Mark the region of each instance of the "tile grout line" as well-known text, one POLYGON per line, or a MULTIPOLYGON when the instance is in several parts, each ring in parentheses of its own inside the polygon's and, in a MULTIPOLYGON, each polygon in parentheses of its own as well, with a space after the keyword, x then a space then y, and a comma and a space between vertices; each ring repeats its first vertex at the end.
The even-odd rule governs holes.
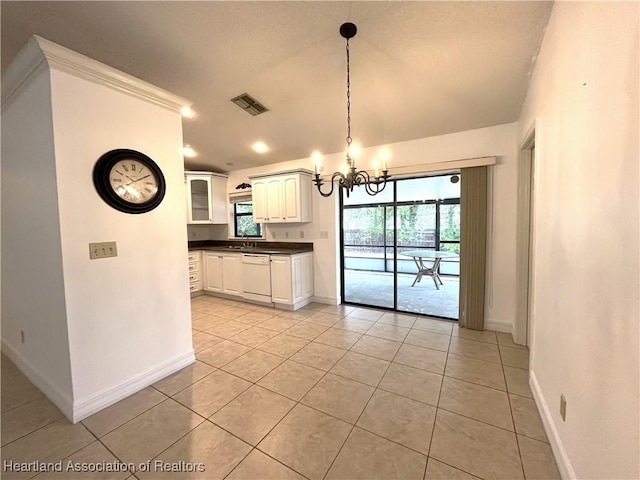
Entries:
MULTIPOLYGON (((429 456, 426 454, 406 445, 400 443, 379 433, 368 430, 366 427, 356 425, 364 413, 371 400, 375 395, 376 391, 380 391, 388 393, 399 397, 407 400, 414 401, 433 408, 437 410, 438 407, 419 400, 404 396, 395 392, 391 392, 382 388, 379 386, 387 372, 392 364, 396 363, 396 365, 404 365, 394 362, 394 361, 401 348, 400 346, 391 360, 386 360, 390 363, 378 382, 378 384, 374 387, 374 391, 368 401, 358 418, 353 425, 352 431, 356 427, 357 427, 370 433, 393 443, 399 446, 412 451, 416 453, 426 457, 427 461, 425 464, 425 475, 429 456)), ((402 340, 401 345, 406 344, 402 340)), ((350 380, 358 382, 357 380, 349 379, 350 380)), ((408 366, 412 368, 417 368, 415 367, 408 366)), ((347 440, 350 433, 351 435, 351 431, 347 437, 347 440)), ((433 434, 433 427, 432 429, 432 436, 433 434)), ((357 351, 352 353, 358 353, 357 351)), ((370 358, 376 358, 375 356, 370 358)), ((436 373, 432 372, 428 371, 430 373, 436 373)), ((442 387, 442 381, 441 383, 441 389, 442 387)), ((343 449, 341 447, 340 451, 343 449)), ((435 423, 435 416, 434 421, 435 423)), ((423 476, 424 479, 424 473, 423 476)))
MULTIPOLYGON (((312 409, 320 413, 327 415, 340 421, 343 422, 345 421, 321 411, 315 408, 302 403, 302 401, 306 395, 312 389, 328 374, 330 369, 326 371, 322 370, 324 371, 324 373, 303 396, 300 400, 295 400, 291 399, 288 397, 277 392, 272 392, 290 400, 295 401, 295 403, 282 417, 260 440, 254 448, 255 449, 256 449, 260 452, 272 458, 268 453, 263 451, 258 448, 261 442, 284 420, 290 412, 294 409, 299 405, 312 409)), ((298 350, 288 358, 285 359, 285 361, 289 360, 302 365, 309 366, 293 360, 290 360, 292 356, 293 356, 297 353, 315 340, 311 340, 313 341, 310 341, 303 347, 298 350)), ((301 475, 305 478, 309 478, 307 477, 291 467, 291 466, 286 465, 278 460, 274 458, 274 460, 279 461, 277 462, 281 463, 291 470, 301 475)), ((345 350, 345 351, 341 356, 334 364, 331 368, 341 360, 346 354, 350 350, 345 350)), ((256 383, 258 382, 252 383, 259 387, 264 388, 270 391, 273 391, 256 383)), ((271 371, 275 370, 276 366, 275 368, 260 378, 258 381, 259 382, 262 378, 266 377, 271 371)), ((212 423, 220 428, 223 428, 208 419, 212 423)), ((239 462, 234 469, 238 466, 241 462, 239 462)), ((222 410, 223 407, 218 410, 218 411, 222 410)), ((334 348, 338 348, 333 346, 332 346, 334 348)), ((329 327, 326 329, 330 328, 332 327, 329 327)), ((227 402, 227 404, 225 406, 229 404, 227 402)), ((211 415, 213 416, 215 413, 211 415)), ((284 332, 279 332, 282 333, 284 332)), ((325 344, 320 344, 323 345, 325 344)), ((282 364, 278 365, 279 366, 282 364)))
MULTIPOLYGON (((25 434, 18 437, 3 445, 1 445, 0 449, 3 449, 17 441, 26 437, 47 427, 66 417, 59 409, 57 406, 56 406, 61 416, 52 421, 33 430, 25 434)), ((19 406, 24 406, 35 401, 40 399, 42 397, 38 397, 38 398, 21 405, 19 406)), ((13 410, 13 409, 3 412, 2 415, 13 410)))
MULTIPOLYGON (((378 359, 378 357, 374 357, 366 354, 364 353, 356 352, 352 350, 353 346, 357 343, 357 341, 353 343, 350 348, 346 350, 344 354, 340 357, 337 362, 334 363, 334 366, 346 355, 346 353, 350 352, 359 353, 362 355, 369 356, 369 357, 378 359)), ((375 390, 379 388, 376 386, 372 395, 369 399, 369 401, 368 401, 360 415, 356 421, 353 425, 351 430, 347 438, 348 440, 348 437, 354 429, 357 423, 357 422, 368 405, 371 399, 375 393, 375 390)), ((358 341, 365 335, 369 329, 367 329, 367 331, 361 332, 354 332, 340 328, 340 329, 341 330, 348 331, 346 332, 359 333, 360 335, 358 341)), ((383 378, 386 373, 386 372, 389 368, 391 364, 397 355, 398 351, 397 350, 390 362, 385 371, 385 374, 383 374, 383 378)), ((317 336, 323 335, 321 334, 325 332, 322 332, 314 338, 310 340, 311 339, 306 338, 304 339, 309 341, 308 345, 313 342, 319 337, 317 336)), ((329 468, 330 469, 333 464, 335 461, 335 460, 340 453, 343 447, 346 442, 346 439, 344 443, 343 441, 343 444, 341 448, 336 456, 336 458, 334 458, 334 462, 333 461, 329 468)), ((315 385, 323 378, 327 375, 328 372, 329 374, 331 369, 329 371, 325 371, 324 375, 313 385, 315 385)), ((448 354, 451 352, 446 352, 445 365, 445 372, 446 370, 446 363, 448 360, 448 354)), ((285 358, 285 362, 287 360, 293 361, 291 362, 300 363, 293 360, 290 358, 294 355, 292 355, 287 358, 285 358)), ((401 446, 405 448, 409 448, 411 450, 410 448, 398 443, 394 442, 392 441, 394 440, 386 439, 388 440, 401 446)), ((336 324, 329 326, 328 325, 327 330, 330 328, 339 328, 334 326, 336 324)), ((363 382, 358 382, 357 380, 351 379, 347 377, 342 377, 356 382, 361 383, 363 382)), ((382 338, 385 340, 396 341, 398 340, 391 340, 387 338, 381 337, 375 337, 378 338, 382 338)), ((278 335, 284 333, 286 334, 286 329, 285 331, 279 332, 278 331, 278 335)), ((468 382, 464 380, 460 380, 463 381, 466 383, 471 383, 473 384, 475 382, 468 382)), ((484 343, 491 344, 490 342, 477 342, 480 343, 484 343)), ((441 394, 442 387, 442 383, 441 382, 440 393, 441 394)), ((502 370, 503 374, 503 378, 505 376, 504 373, 504 368, 502 370)), ((302 403, 299 401, 297 401, 296 405, 302 403)), ((440 334, 442 333, 436 332, 431 332, 429 333, 435 333, 440 334)), ((403 341, 404 342, 398 342, 402 344, 400 345, 407 343, 403 341)), ((304 405, 306 406, 315 410, 316 410, 315 408, 304 405)), ((484 386, 487 388, 493 388, 483 385, 480 386, 484 386)), ((450 338, 449 342, 451 342, 451 338, 452 336, 450 334, 450 338)), ((375 435, 378 435, 373 432, 369 432, 375 435)), ((328 345, 330 346, 335 348, 334 345, 328 345)), ((315 343, 323 344, 322 343, 318 341, 318 342, 315 343)), ((500 365, 503 366, 502 361, 501 361, 500 365)), ((443 371, 443 377, 446 376, 443 371)), ((338 418, 331 415, 328 415, 333 417, 334 418, 338 418)), ((267 434, 262 438, 265 438, 268 434, 267 432, 267 434)), ((265 378, 263 377, 267 375, 264 375, 260 378, 265 378)), ((507 390, 506 394, 509 395, 508 391, 507 390)), ((472 358, 473 360, 473 357, 466 357, 468 358, 472 358)), ((494 426, 495 425, 487 424, 488 425, 494 426)), ((375 324, 379 323, 377 322, 373 323, 375 324)), ((320 412, 325 414, 327 414, 324 412, 320 412)), ((379 386, 380 382, 380 380, 378 383, 379 386)), ((468 339, 472 341, 474 340, 470 339, 468 339)), ((421 346, 420 346, 422 348, 426 348, 421 346)), ((505 380, 505 385, 506 383, 506 378, 505 380)), ((502 429, 508 431, 510 430, 502 429)), ((432 432, 432 437, 433 435, 433 430, 432 432)), ((382 360, 386 360, 384 359, 379 359, 382 360)), ((255 381, 254 384, 257 384, 255 381)), ((380 437, 383 438, 387 439, 384 437, 380 437)), ((288 328, 292 328, 294 327, 290 327, 288 328)), ((368 336, 372 336, 374 335, 370 335, 368 336)), ((476 359, 474 360, 478 360, 480 359, 476 359)), ((494 362, 490 362, 488 363, 492 363, 494 362)), ((274 369, 276 368, 278 367, 274 367, 274 369)), ((454 378, 456 377, 452 377, 450 378, 454 378)), ((477 384, 475 385, 479 385, 481 384, 477 384)), ((295 408, 295 406, 291 408, 295 408)), ((466 418, 470 418, 472 417, 468 417, 466 418)), ((482 422, 480 423, 484 423, 486 422, 482 422)), ((446 409, 442 409, 445 410, 446 412, 446 409)), ((407 344, 407 345, 411 345, 409 344, 407 344)), ((299 348, 298 352, 300 350, 299 348)), ((409 365, 408 365, 408 366, 412 367, 409 365)), ((287 398, 286 395, 285 398, 287 398)), ((312 322, 307 322, 310 323, 312 322)), ((498 348, 499 350, 499 345, 498 348)), ((273 392, 276 393, 278 392, 273 392)), ((406 398, 408 397, 403 397, 406 398)), ((440 407, 435 407, 438 408, 440 407)), ((454 413, 456 412, 451 412, 454 413)), ((514 433, 516 432, 511 432, 514 433)), ((421 452, 416 452, 419 453, 421 452)), ((289 468, 288 465, 287 467, 289 468)), ((302 321, 304 321, 303 319, 302 321)), ((338 323, 337 321, 336 323, 338 323)), ((405 328, 407 328, 406 326, 405 328)), ((417 330, 419 330, 418 328, 417 330)), ((304 348, 303 346, 302 348, 304 348)), ((414 366, 413 368, 415 368, 414 366)), ((433 373, 435 373, 434 371, 433 373)), ((369 384, 368 386, 370 386, 369 384)), ((264 386, 263 388, 265 388, 264 386)), ((497 390, 496 388, 495 390, 497 390)), ((500 391, 499 389, 498 391, 500 391)), ((318 409, 317 411, 319 411, 318 409)), ((340 418, 339 420, 341 420, 340 418)), ((278 423, 280 423, 279 421, 278 423)), ((498 428, 500 428, 499 426, 498 428)), ((366 430, 365 428, 364 430, 366 430)), ((454 468, 456 468, 455 466, 454 468)), ((295 356, 295 353, 294 354, 295 356)), ((286 414, 285 415, 286 417, 286 414)), ((276 460, 277 462, 277 459, 276 460)), ((328 473, 328 470, 327 471, 328 473)))
MULTIPOLYGON (((436 407, 436 414, 434 418, 434 423, 432 429, 430 443, 429 442, 428 458, 429 460, 431 453, 431 449, 433 445, 433 439, 435 431, 437 418, 438 416, 438 412, 440 409, 440 402, 442 394, 442 390, 446 373, 446 368, 448 362, 452 336, 451 335, 448 347, 445 358, 445 364, 443 370, 442 379, 436 407)), ((426 477, 426 469, 428 465, 428 459, 427 462, 427 466, 425 466, 425 472, 424 476, 426 477)))
MULTIPOLYGON (((352 427, 350 431, 333 461, 329 467, 328 472, 342 450, 344 445, 355 428, 357 423, 366 409, 371 400, 375 394, 376 390, 378 390, 380 383, 396 357, 403 344, 410 345, 412 344, 407 344, 404 340, 400 342, 397 342, 397 340, 392 340, 388 338, 382 337, 376 337, 373 335, 369 335, 369 336, 399 343, 400 347, 396 351, 390 361, 389 360, 381 359, 366 354, 360 353, 362 355, 380 360, 389 362, 385 371, 378 382, 373 391, 372 394, 363 409, 358 418, 352 425, 352 427)), ((371 328, 379 322, 380 318, 375 322, 364 332, 353 332, 349 330, 339 329, 350 333, 356 333, 360 335, 358 339, 354 342, 352 344, 345 352, 332 366, 329 370, 325 371, 323 375, 319 378, 317 382, 316 381, 310 390, 326 376, 330 371, 347 353, 351 352, 355 353, 359 353, 352 350, 356 344, 369 330, 371 328)), ((395 444, 413 451, 421 455, 425 455, 421 452, 419 452, 403 445, 392 440, 374 433, 375 432, 368 432, 386 440, 390 441, 395 444)), ((267 434, 262 437, 262 439, 266 438, 269 434, 287 415, 296 405, 300 404, 304 396, 300 401, 296 401, 296 403, 282 418, 267 434)), ((319 341, 316 342, 316 339, 324 333, 324 331, 311 340, 307 338, 304 339, 308 341, 307 346, 313 342, 324 345, 326 345, 319 341)), ((307 407, 329 416, 337 419, 341 421, 345 421, 338 418, 309 406, 304 404, 301 404, 307 407)), ((324 325, 322 326, 326 326, 325 333, 329 328, 340 328, 338 327, 334 327, 337 323, 343 321, 345 317, 343 316, 340 320, 336 321, 333 325, 329 326, 324 325)), ((300 363, 290 358, 294 355, 303 348, 299 349, 283 361, 291 361, 295 363, 300 363)), ((346 377, 341 377, 355 382, 371 387, 371 385, 365 384, 356 380, 346 377)), ((281 365, 282 363, 272 369, 258 380, 259 381, 281 365)), ((286 331, 290 328, 293 328, 293 326, 283 331, 278 333, 278 335, 282 334, 282 333, 286 334, 286 331)), ((443 382, 441 380, 440 387, 440 391, 438 396, 440 397, 443 382)), ((403 327, 406 328, 410 332, 413 327, 403 327)), ((384 323, 384 325, 397 326, 392 324, 384 323)), ((432 332, 428 332, 437 334, 442 335, 442 333, 436 332, 432 332)), ((447 335, 449 338, 449 345, 451 340, 451 335, 447 335)), ((400 395, 400 397, 412 400, 407 397, 400 395)), ((447 348, 447 352, 444 352, 446 356, 448 353, 449 346, 447 348)), ((446 361, 448 357, 445 357, 445 369, 446 367, 446 361)), ((331 347, 336 348, 334 345, 327 345, 331 347)), ((418 369, 419 370, 430 372, 428 370, 418 369)), ((444 371, 440 376, 444 377, 444 371)), ((251 382, 255 385, 257 385, 257 382, 251 382)), ((253 347, 255 350, 259 345, 255 346, 257 347, 253 347)), ((426 347, 418 346, 421 348, 425 348, 426 347)), ((416 368, 409 365, 406 366, 416 368)), ((379 390, 384 391, 383 388, 379 390)), ((242 357, 243 355, 240 356, 236 358, 242 357)), ((434 407, 428 404, 424 404, 427 405, 434 407)), ((246 352, 245 355, 250 352, 246 352)), ((429 373, 435 373, 434 371, 429 373)), ((273 392, 277 394, 279 392, 273 392)), ((433 434, 433 428, 432 430, 432 436, 433 434)), ((428 455, 426 455, 426 456, 428 460, 428 455)), ((310 321, 306 323, 311 323, 310 321)), ((420 330, 419 328, 415 330, 420 330)), ((433 350, 432 348, 428 350, 433 350)), ((265 386, 261 388, 266 388, 265 386)), ((282 397, 289 398, 284 396, 282 397)), ((369 431, 364 429, 362 430, 369 431)), ((260 344, 264 343, 268 340, 260 344)), ((437 405, 435 408, 437 409, 437 405)), ((210 421, 212 420, 207 419, 210 421)), ((260 451, 262 450, 257 449, 260 451)), ((289 468, 291 467, 286 466, 289 468)), ((425 466, 426 469, 426 463, 425 466)), ((405 337, 406 339, 406 334, 405 337)), ((301 364, 304 365, 306 364, 301 364)), ((398 364, 401 365, 403 364, 398 364)), ((333 374, 336 375, 338 374, 333 374)), ((278 394, 281 395, 283 394, 278 394)), ((419 402, 422 403, 424 402, 419 402)), ((325 475, 326 477, 326 472, 325 475)))
POLYGON ((523 479, 526 479, 526 475, 524 469, 524 463, 522 458, 522 454, 518 438, 516 422, 513 413, 513 409, 510 396, 509 394, 509 390, 505 371, 504 370, 504 365, 502 362, 502 352, 498 347, 499 354, 501 361, 501 366, 506 390, 507 388, 507 394, 506 392, 509 408, 514 429, 513 433, 515 438, 516 444, 517 449, 520 462, 520 467, 522 474, 523 479))
MULTIPOLYGON (((215 369, 211 372, 210 372, 190 385, 176 392, 172 395, 165 394, 165 393, 150 385, 153 389, 163 394, 166 398, 157 404, 151 407, 140 413, 126 422, 112 430, 104 434, 102 437, 103 438, 110 433, 125 425, 143 414, 167 401, 170 398, 180 405, 183 405, 172 397, 193 385, 198 383, 217 371, 222 369, 221 367, 211 366, 215 369)), ((354 333, 360 334, 357 341, 352 343, 350 347, 347 349, 345 351, 329 370, 325 371, 323 375, 314 385, 314 386, 323 378, 329 373, 331 373, 334 375, 339 375, 329 371, 348 353, 351 352, 367 356, 371 358, 375 358, 378 359, 377 357, 369 356, 360 352, 356 352, 352 350, 358 341, 363 337, 366 332, 354 332, 340 328, 334 326, 339 322, 341 322, 347 317, 343 315, 337 322, 332 325, 327 327, 325 331, 331 328, 335 328, 345 332, 354 333)), ((380 383, 396 357, 399 351, 399 348, 395 353, 391 360, 380 359, 378 360, 387 361, 389 362, 385 371, 375 387, 367 403, 360 414, 358 418, 352 426, 349 436, 354 429, 357 423, 366 409, 372 398, 375 393, 379 388, 380 383)), ((262 388, 267 388, 257 384, 258 380, 259 381, 281 365, 283 363, 288 360, 295 362, 295 360, 291 360, 291 357, 300 350, 305 347, 303 346, 291 355, 288 357, 282 357, 278 356, 285 359, 278 365, 274 367, 255 381, 250 381, 251 385, 256 385, 262 388)), ((229 362, 225 363, 222 367, 223 367, 236 360, 251 352, 251 350, 257 350, 263 353, 263 350, 259 350, 258 347, 264 343, 268 342, 270 340, 266 340, 255 347, 250 347, 249 346, 250 350, 239 356, 229 362)), ((100 438, 97 438, 95 434, 90 430, 83 423, 83 427, 97 440, 111 453, 117 458, 118 458, 112 451, 107 448, 100 438)), ((186 433, 168 447, 153 458, 157 458, 165 451, 183 438, 199 426, 197 426, 186 433)), ((208 421, 213 424, 215 423, 209 418, 216 414, 214 413, 208 418, 204 418, 204 417, 188 407, 184 406, 184 407, 193 412, 198 416, 205 419, 202 421, 208 421)), ((381 318, 380 318, 372 324, 367 330, 367 331, 375 325, 388 325, 392 327, 397 326, 392 324, 386 323, 380 323, 381 318)), ((234 400, 243 393, 251 387, 248 387, 247 389, 240 393, 228 402, 222 407, 218 411, 226 407, 226 405, 234 400)), ((226 320, 219 324, 220 325, 233 321, 236 321, 238 324, 243 322, 237 322, 238 317, 234 317, 236 318, 226 320)), ((276 337, 281 334, 286 334, 287 330, 294 327, 293 325, 282 331, 276 332, 276 337)), ((405 448, 412 450, 411 448, 396 442, 390 439, 386 439, 392 442, 405 448)), ((253 324, 255 325, 247 324, 242 324, 245 325, 250 325, 244 330, 247 330, 260 324, 253 324)), ((322 335, 322 333, 316 337, 312 340, 304 339, 308 341, 307 345, 315 341, 318 336, 322 335)), ((307 407, 313 409, 326 415, 333 416, 309 406, 305 405, 307 407)), ((374 337, 377 338, 382 338, 383 340, 387 340, 397 342, 397 340, 392 340, 388 338, 382 337, 374 337)), ((246 381, 246 379, 237 376, 231 373, 224 371, 227 373, 243 380, 246 381)), ((363 383, 353 379, 346 377, 342 377, 352 381, 359 383, 363 383)), ((297 324, 304 322, 304 318, 299 320, 296 320, 297 324)), ((369 432, 382 438, 387 438, 377 434, 373 432, 369 432)), ((301 403, 301 401, 297 401, 292 408, 293 409, 296 405, 301 403)), ((410 331, 414 328, 411 327, 403 327, 410 331)), ((402 342, 398 342, 402 345, 406 344, 404 339, 402 342)), ((439 397, 442 389, 442 383, 441 381, 439 397)), ((262 438, 264 438, 274 429, 272 429, 262 438)), ((236 438, 240 438, 234 435, 230 432, 228 433, 236 438)), ((358 320, 369 321, 367 320, 361 319, 353 317, 358 320)), ((442 333, 436 332, 429 332, 431 333, 440 334, 442 333)), ((283 419, 289 413, 290 409, 284 416, 283 419)), ((232 341, 233 343, 237 343, 227 338, 226 340, 232 341)), ((404 397, 401 395, 398 396, 409 399, 409 397, 404 397)), ((337 348, 332 345, 329 344, 330 347, 337 348)), ((343 443, 343 447, 346 442, 346 439, 343 443)), ((451 342, 451 334, 450 336, 449 342, 451 342)), ((420 454, 425 455, 420 452, 415 451, 420 454)), ((416 368, 417 367, 408 366, 412 368, 416 368)), ((372 385, 364 384, 370 387, 372 385)), ((321 342, 317 342, 315 343, 321 344, 321 342)), ((251 451, 257 447, 253 447, 251 451)), ((218 424, 214 424, 220 428, 223 428, 216 425, 218 424)), ((194 329, 193 330, 199 331, 200 330, 194 329)), ((419 346, 423 349, 425 347, 419 346)), ((385 390, 379 389, 383 392, 385 390)), ((288 398, 287 397, 283 395, 284 398, 288 398)), ((312 323, 311 321, 306 323, 312 323)), ((200 360, 203 363, 207 363, 200 360)), ((277 394, 279 392, 273 392, 277 394)), ((204 422, 202 422, 198 425, 200 425, 204 422)), ((291 468, 288 465, 287 468, 291 468)), ((393 393, 397 396, 398 394, 393 393)), ((320 325, 319 323, 315 325, 320 325)), ((419 328, 415 330, 420 330, 419 328)), ((413 398, 409 400, 414 400, 413 398)), ((337 419, 343 421, 345 420, 337 419)), ((361 426, 357 428, 362 428, 361 426)), ((240 464, 243 461, 241 460, 240 464)), ((342 446, 341 448, 340 450, 342 450, 342 446)), ((338 417, 332 417, 337 418, 338 417)), ((432 433, 433 436, 433 430, 432 433)), ((304 317, 307 318, 309 317, 304 317)), ((327 325, 322 325, 325 326, 327 325)), ((237 332, 240 333, 242 332, 237 332)), ((372 336, 374 335, 369 335, 372 336)), ((298 338, 300 337, 295 337, 298 338)), ((216 345, 211 345, 214 346, 216 345)), ((266 352, 269 353, 271 352, 266 352)), ((211 364, 206 364, 209 365, 211 364)), ((423 369, 418 369, 421 370, 423 369)), ((434 373, 436 372, 431 372, 434 373)), ((278 394, 281 395, 283 394, 278 394)), ((430 404, 425 404, 428 405, 430 404)), ((367 429, 362 429, 365 430, 367 429)), ((87 446, 83 447, 84 448, 87 446)))
MULTIPOLYGON (((340 455, 344 447, 355 429, 358 422, 366 410, 378 387, 378 386, 386 374, 391 365, 392 361, 390 361, 388 365, 373 391, 369 397, 358 417, 351 426, 351 428, 349 432, 346 436, 339 449, 337 453, 330 464, 322 478, 325 479, 337 459, 340 455)), ((394 355, 394 359, 397 354, 397 351, 394 355)), ((349 349, 347 353, 351 350, 349 349)))
MULTIPOLYGON (((92 432, 80 421, 81 422, 77 422, 82 425, 82 426, 94 439, 94 441, 91 441, 85 445, 70 453, 61 459, 59 461, 63 461, 69 458, 85 448, 93 443, 94 443, 95 440, 100 441, 93 432, 92 432)), ((37 472, 36 474, 28 478, 35 478, 38 476, 42 473, 47 473, 45 472, 37 472)), ((113 455, 116 459, 120 460, 117 456, 113 455)), ((70 425, 74 425, 76 424, 72 424, 70 425)))
MULTIPOLYGON (((38 390, 41 394, 37 397, 30 400, 28 400, 18 405, 16 405, 12 407, 5 411, 1 411, 1 415, 4 415, 18 408, 28 405, 28 404, 33 402, 42 398, 46 398, 46 396, 38 390)), ((27 377, 27 381, 31 382, 27 377)))
MULTIPOLYGON (((329 370, 323 372, 324 373, 302 397, 300 400, 293 400, 288 397, 277 392, 272 392, 290 400, 295 401, 295 403, 282 417, 260 440, 254 448, 260 452, 272 458, 268 453, 263 451, 258 448, 261 442, 287 417, 289 413, 299 405, 306 407, 327 415, 326 413, 319 410, 315 408, 302 403, 302 401, 307 394, 329 373, 329 370)), ((304 478, 308 478, 300 472, 274 458, 275 460, 284 465, 291 470, 303 476, 304 478)), ((334 364, 340 361, 348 352, 348 349, 341 356, 334 364)), ((292 355, 288 358, 284 361, 290 360, 291 357, 301 350, 306 347, 306 345, 297 351, 292 355)), ((273 391, 256 383, 254 385, 264 388, 270 391, 273 391)), ((344 422, 344 420, 339 419, 330 414, 331 417, 344 422)), ((265 375, 258 380, 258 381, 267 376, 265 375)), ((314 341, 310 341, 307 345, 308 345, 314 341)), ((309 366, 304 364, 300 363, 301 365, 309 366)), ((294 361, 295 363, 299 363, 299 362, 294 361)), ((333 347, 336 348, 338 347, 333 347)), ((219 411, 222 409, 218 410, 219 411)))

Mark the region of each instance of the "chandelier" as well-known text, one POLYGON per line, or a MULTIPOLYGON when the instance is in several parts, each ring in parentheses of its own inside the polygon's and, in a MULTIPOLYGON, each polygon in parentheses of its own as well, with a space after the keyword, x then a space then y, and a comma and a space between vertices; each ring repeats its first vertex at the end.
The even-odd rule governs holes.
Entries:
POLYGON ((366 193, 373 196, 383 191, 386 185, 387 178, 390 178, 387 167, 386 158, 382 158, 382 172, 381 176, 377 162, 375 165, 375 171, 374 176, 370 176, 366 170, 357 171, 355 161, 355 153, 352 145, 351 128, 350 78, 350 61, 349 40, 355 36, 357 32, 357 28, 355 24, 351 23, 344 23, 340 28, 340 33, 342 37, 346 39, 347 90, 347 133, 346 142, 347 146, 346 157, 346 165, 343 172, 339 171, 335 172, 331 177, 330 188, 329 192, 323 192, 322 185, 324 184, 318 171, 318 165, 317 158, 314 159, 315 167, 315 173, 313 181, 317 187, 320 194, 324 197, 328 197, 333 194, 335 181, 343 188, 348 198, 355 186, 364 186, 366 193))

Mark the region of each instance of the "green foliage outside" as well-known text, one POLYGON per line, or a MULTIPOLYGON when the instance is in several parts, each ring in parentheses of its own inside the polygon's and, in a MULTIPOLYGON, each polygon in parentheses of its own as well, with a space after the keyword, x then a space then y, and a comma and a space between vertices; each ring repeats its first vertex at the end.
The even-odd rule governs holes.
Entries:
POLYGON ((253 219, 252 216, 239 216, 235 218, 237 223, 236 228, 239 236, 243 236, 246 235, 250 237, 253 236, 260 236, 260 225, 253 223, 253 219))
MULTIPOLYGON (((386 209, 386 223, 387 245, 393 244, 393 206, 385 207, 368 207, 344 209, 345 243, 350 244, 373 245, 383 245, 385 229, 384 224, 386 209)), ((435 246, 435 235, 436 227, 435 218, 436 208, 434 204, 414 204, 397 206, 397 237, 398 245, 414 245, 435 246)), ((440 240, 460 241, 460 205, 440 205, 440 240)), ((457 244, 450 245, 441 244, 443 250, 456 252, 460 249, 457 244)))

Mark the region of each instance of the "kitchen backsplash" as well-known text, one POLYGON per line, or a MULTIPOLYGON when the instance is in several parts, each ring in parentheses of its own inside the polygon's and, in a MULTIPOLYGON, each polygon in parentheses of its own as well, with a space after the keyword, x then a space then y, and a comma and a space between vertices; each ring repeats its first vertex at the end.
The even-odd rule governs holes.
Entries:
POLYGON ((228 225, 187 225, 188 237, 188 241, 217 240, 226 240, 228 237, 228 225))

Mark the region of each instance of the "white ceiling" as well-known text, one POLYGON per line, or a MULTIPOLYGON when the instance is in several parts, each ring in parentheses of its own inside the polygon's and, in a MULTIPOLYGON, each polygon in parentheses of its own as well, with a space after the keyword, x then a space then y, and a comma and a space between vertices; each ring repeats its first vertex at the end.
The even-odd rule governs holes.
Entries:
POLYGON ((199 154, 198 159, 185 161, 189 167, 226 171, 306 157, 315 149, 327 154, 344 151, 346 131, 346 89, 345 42, 337 30, 346 20, 357 24, 359 34, 351 41, 352 137, 363 147, 438 135, 516 121, 553 3, 549 2, 426 2, 296 2, 15 2, 1 1, 2 71, 34 33, 193 101, 198 118, 184 121, 184 138, 199 154), (271 110, 254 118, 228 100, 246 91, 271 110), (260 156, 249 147, 260 139, 272 148, 260 156))

